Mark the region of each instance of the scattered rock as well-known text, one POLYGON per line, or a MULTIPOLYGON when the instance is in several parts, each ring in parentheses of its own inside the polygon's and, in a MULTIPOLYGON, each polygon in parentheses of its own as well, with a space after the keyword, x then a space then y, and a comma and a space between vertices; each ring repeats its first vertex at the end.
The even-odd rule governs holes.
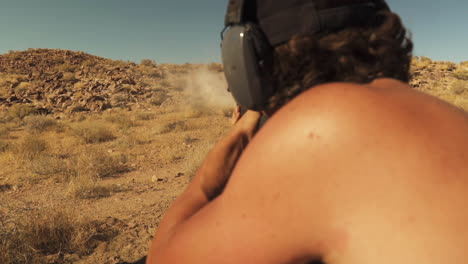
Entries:
POLYGON ((154 183, 157 182, 161 182, 165 180, 162 178, 156 177, 158 176, 153 176, 152 178, 152 182, 154 183))

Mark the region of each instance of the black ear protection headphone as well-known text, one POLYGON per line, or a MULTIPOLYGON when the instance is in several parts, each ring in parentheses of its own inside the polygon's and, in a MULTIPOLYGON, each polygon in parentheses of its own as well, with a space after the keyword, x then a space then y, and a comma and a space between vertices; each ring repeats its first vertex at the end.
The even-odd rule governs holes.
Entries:
POLYGON ((224 70, 230 91, 239 105, 246 108, 259 111, 264 109, 268 99, 274 92, 271 80, 271 76, 273 61, 273 49, 259 25, 245 20, 245 1, 255 2, 252 0, 238 0, 229 2, 228 11, 226 17, 226 27, 222 34, 222 57, 224 66, 224 70))
MULTIPOLYGON (((222 58, 225 76, 228 83, 229 90, 239 105, 245 108, 258 111, 265 110, 269 99, 276 92, 272 82, 274 46, 284 43, 297 34, 315 35, 325 32, 330 32, 344 28, 353 24, 363 24, 378 11, 383 9, 390 10, 384 0, 369 0, 369 2, 327 9, 317 10, 315 2, 324 0, 305 0, 303 4, 299 5, 292 0, 290 6, 271 15, 267 19, 256 21, 247 15, 247 9, 253 7, 246 4, 256 4, 259 0, 229 0, 225 21, 225 27, 221 35, 222 58)), ((270 5, 288 5, 288 0, 268 0, 270 5)))

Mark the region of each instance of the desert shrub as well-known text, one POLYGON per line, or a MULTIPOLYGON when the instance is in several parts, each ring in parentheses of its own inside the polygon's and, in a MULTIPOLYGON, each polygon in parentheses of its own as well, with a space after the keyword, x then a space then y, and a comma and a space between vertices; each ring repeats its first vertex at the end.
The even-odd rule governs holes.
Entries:
POLYGON ((111 96, 111 103, 113 107, 115 107, 124 106, 125 104, 126 103, 130 101, 131 99, 128 94, 124 93, 119 93, 111 96))
POLYGON ((73 253, 82 256, 90 255, 101 241, 105 241, 115 236, 116 232, 111 230, 105 231, 99 227, 100 223, 96 222, 87 221, 80 217, 77 217, 78 213, 57 209, 43 209, 42 211, 34 213, 27 218, 27 221, 15 221, 14 228, 8 227, 0 223, 0 263, 30 263, 34 264, 39 263, 60 263, 59 255, 66 253, 73 253), (51 260, 50 255, 56 255, 57 260, 51 260), (46 256, 49 256, 46 261, 46 256))
POLYGON ((8 88, 4 86, 0 83, 0 97, 8 97, 10 93, 9 89, 8 88))
POLYGON ((188 130, 188 127, 186 122, 184 121, 173 121, 175 122, 171 122, 164 124, 159 125, 161 126, 156 126, 155 129, 155 133, 158 134, 163 134, 171 132, 180 132, 188 130))
POLYGON ((92 59, 88 59, 88 60, 83 61, 81 65, 87 67, 94 67, 97 63, 98 62, 92 59))
POLYGON ((186 119, 199 118, 207 114, 207 113, 199 109, 191 108, 190 108, 185 111, 184 112, 184 118, 186 119))
POLYGON ((77 67, 77 66, 69 64, 70 63, 65 63, 61 64, 55 67, 56 71, 61 72, 70 72, 70 73, 75 71, 77 67))
POLYGON ((37 157, 45 152, 48 148, 47 142, 41 138, 38 137, 34 135, 28 134, 19 142, 13 146, 13 152, 20 158, 28 160, 31 160, 37 157))
POLYGON ((109 59, 108 64, 115 67, 121 67, 126 66, 130 63, 128 62, 126 62, 122 60, 110 60, 109 59))
POLYGON ((44 154, 36 157, 24 163, 23 167, 27 169, 31 174, 28 174, 29 180, 38 181, 49 178, 53 177, 59 181, 63 178, 67 178, 67 176, 72 172, 69 170, 73 169, 69 166, 69 161, 60 158, 54 155, 44 154))
POLYGON ((70 183, 69 194, 76 198, 89 199, 100 198, 109 196, 113 188, 101 186, 98 181, 103 178, 115 176, 117 174, 128 171, 127 158, 125 155, 111 155, 99 149, 91 148, 74 157, 68 165, 69 169, 68 173, 62 175, 62 181, 69 181, 70 183))
POLYGON ((172 85, 171 81, 170 81, 166 79, 165 79, 160 82, 160 86, 164 88, 170 88, 172 85))
POLYGON ((422 56, 423 57, 415 57, 413 58, 411 67, 413 70, 416 69, 426 69, 432 64, 432 60, 426 57, 422 56))
POLYGON ((436 70, 441 71, 452 71, 456 69, 457 67, 455 63, 449 62, 441 62, 437 64, 436 65, 436 70))
POLYGON ((450 89, 454 94, 459 95, 465 92, 466 91, 468 91, 468 81, 456 80, 450 87, 450 89))
POLYGON ((80 82, 76 82, 74 85, 74 90, 84 90, 86 87, 86 83, 80 82))
MULTIPOLYGON (((108 197, 112 195, 113 188, 101 185, 95 181, 85 180, 76 180, 71 183, 69 189, 69 193, 72 197, 80 199, 96 199, 108 197)), ((84 178, 79 178, 82 179, 84 178)))
POLYGON ((117 125, 120 129, 127 130, 132 127, 137 126, 138 124, 134 119, 127 114, 119 113, 113 113, 106 116, 105 115, 105 120, 112 123, 117 125))
POLYGON ((429 58, 424 56, 420 56, 422 57, 419 57, 419 59, 421 62, 425 62, 432 63, 432 60, 429 58))
POLYGON ((109 129, 109 128, 100 123, 90 121, 76 124, 72 127, 72 134, 77 137, 81 138, 85 143, 92 144, 110 141, 114 140, 116 137, 109 129))
POLYGON ((123 155, 112 155, 101 149, 91 147, 83 149, 80 153, 70 157, 67 159, 62 161, 63 166, 61 171, 55 175, 57 180, 61 182, 68 182, 79 181, 79 179, 84 179, 87 181, 95 181, 121 173, 128 171, 128 164, 127 156, 123 155))
POLYGON ((161 106, 169 97, 166 91, 165 91, 161 89, 157 89, 159 90, 154 90, 150 101, 151 104, 157 106, 161 106))
POLYGON ((18 94, 23 94, 30 89, 31 89, 32 85, 30 82, 21 82, 20 84, 15 87, 15 94, 20 95, 18 94))
POLYGON ((76 157, 72 164, 76 167, 76 176, 80 176, 87 175, 88 178, 96 179, 100 179, 113 176, 120 173, 124 172, 128 170, 127 160, 127 156, 123 155, 111 155, 103 150, 95 148, 89 148, 76 157))
POLYGON ((23 58, 23 54, 21 52, 17 51, 10 50, 8 53, 8 57, 13 60, 21 60, 23 58))
POLYGON ((77 78, 75 78, 75 74, 71 72, 67 72, 63 74, 62 80, 69 82, 69 81, 73 81, 77 78))
MULTIPOLYGON (((23 167, 26 171, 25 180, 36 182, 48 178, 52 178, 59 182, 73 183, 77 187, 81 188, 80 186, 87 182, 95 184, 99 180, 103 178, 110 177, 128 170, 127 160, 127 156, 123 155, 112 155, 101 149, 94 147, 86 147, 77 154, 73 155, 65 155, 49 153, 44 149, 37 151, 31 151, 28 153, 17 151, 19 165, 23 167)), ((86 189, 90 186, 86 184, 86 189)))
POLYGON ((118 91, 126 93, 131 93, 133 88, 133 86, 129 84, 124 84, 120 85, 117 89, 118 91))
POLYGON ((20 120, 22 120, 27 116, 37 114, 37 110, 31 106, 22 104, 18 104, 11 106, 8 111, 10 115, 11 116, 20 120))
POLYGON ((4 152, 8 149, 9 145, 8 142, 4 141, 5 140, 0 140, 0 153, 4 152))
POLYGON ((153 60, 147 59, 143 59, 142 61, 141 59, 140 65, 147 67, 157 67, 157 63, 153 60))
POLYGON ((207 68, 209 71, 218 72, 223 72, 224 68, 223 70, 223 65, 219 63, 212 63, 208 64, 207 68))
POLYGON ((454 77, 460 80, 468 81, 468 71, 464 70, 458 70, 453 73, 453 75, 454 77))
POLYGON ((52 128, 57 128, 59 127, 59 123, 53 118, 48 116, 40 115, 37 115, 33 116, 28 116, 24 118, 24 123, 26 128, 29 132, 36 133, 41 133, 46 131, 52 128))
POLYGON ((136 114, 136 118, 139 120, 143 120, 146 121, 151 120, 155 118, 155 114, 151 113, 150 113, 141 112, 136 114))
POLYGON ((8 123, 12 121, 14 121, 14 117, 10 115, 11 114, 7 111, 3 111, 1 112, 0 113, 0 124, 4 124, 8 123))
POLYGON ((151 68, 143 70, 143 73, 149 77, 154 78, 160 78, 164 77, 164 72, 157 68, 151 68))
POLYGON ((9 128, 3 125, 1 125, 0 128, 0 138, 7 138, 9 134, 10 130, 9 128))
POLYGON ((153 137, 146 134, 141 134, 129 133, 124 136, 120 138, 115 142, 114 147, 122 149, 126 149, 140 145, 147 144, 151 142, 153 137))

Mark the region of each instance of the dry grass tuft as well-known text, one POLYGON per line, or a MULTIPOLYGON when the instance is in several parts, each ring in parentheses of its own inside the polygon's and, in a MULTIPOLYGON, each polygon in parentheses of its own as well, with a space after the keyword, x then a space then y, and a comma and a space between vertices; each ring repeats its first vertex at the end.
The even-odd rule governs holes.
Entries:
POLYGON ((0 138, 7 138, 9 134, 10 130, 7 126, 2 125, 1 127, 0 125, 0 138))
POLYGON ((141 112, 136 114, 136 119, 146 121, 151 120, 155 118, 155 114, 153 113, 149 113, 141 112))
POLYGON ((74 90, 82 90, 86 89, 87 85, 86 87, 87 84, 83 82, 76 82, 74 85, 74 90))
POLYGON ((0 153, 2 153, 8 150, 9 146, 9 143, 3 140, 0 140, 0 153))
POLYGON ((155 89, 154 91, 153 89, 153 94, 150 100, 150 103, 153 105, 157 106, 161 106, 169 97, 166 91, 162 89, 155 89))
POLYGON ((464 70, 458 69, 460 70, 455 71, 453 74, 454 77, 460 80, 467 81, 468 81, 468 70, 464 70))
POLYGON ((59 124, 56 120, 51 117, 42 115, 37 115, 33 116, 28 116, 24 118, 25 129, 32 133, 41 133, 46 131, 52 128, 59 128, 59 124))
POLYGON ((98 147, 84 147, 76 154, 61 154, 53 153, 51 149, 43 139, 29 135, 16 145, 13 152, 17 159, 18 165, 24 169, 26 173, 20 177, 32 183, 51 178, 58 182, 71 183, 73 195, 77 197, 104 197, 109 193, 98 185, 99 180, 104 178, 111 177, 129 170, 127 156, 122 154, 118 155, 113 155, 98 147), (106 195, 101 194, 106 192, 106 195))
POLYGON ((11 106, 8 111, 10 116, 17 119, 22 120, 27 116, 37 114, 37 110, 31 106, 22 104, 17 104, 12 106, 11 106))
POLYGON ((110 113, 112 114, 108 114, 105 116, 105 120, 109 122, 117 125, 120 129, 124 130, 128 130, 129 128, 137 126, 138 124, 129 114, 123 113, 110 113))
POLYGON ((223 72, 224 70, 223 65, 219 63, 211 63, 207 65, 207 69, 210 71, 217 72, 223 72))
POLYGON ((148 59, 143 59, 142 61, 141 59, 140 65, 148 67, 157 67, 157 65, 156 61, 148 59))
POLYGON ((182 132, 188 130, 188 127, 186 122, 184 121, 171 121, 173 122, 165 123, 155 127, 154 130, 156 134, 164 134, 172 132, 182 132))
POLYGON ((23 94, 30 89, 31 89, 32 85, 30 82, 22 82, 17 86, 16 86, 14 90, 17 95, 19 95, 23 94))
POLYGON ((13 121, 14 120, 14 116, 13 118, 8 111, 0 111, 0 124, 5 124, 13 121))
POLYGON ((145 144, 147 144, 151 143, 153 137, 150 135, 143 133, 142 134, 138 133, 138 134, 133 133, 129 133, 115 141, 114 147, 125 150, 133 147, 145 144))
POLYGON ((128 171, 128 167, 127 164, 128 160, 127 156, 123 155, 111 155, 102 149, 98 148, 85 148, 73 161, 72 167, 75 168, 74 175, 76 177, 86 176, 88 178, 96 180, 108 177, 111 177, 117 174, 128 171))
POLYGON ((77 68, 77 66, 69 64, 70 63, 66 63, 56 66, 55 70, 59 72, 70 72, 68 73, 74 72, 77 68))
POLYGON ((56 259, 51 262, 58 263, 60 256, 66 253, 72 253, 84 256, 91 254, 101 241, 105 241, 115 236, 115 232, 111 231, 106 232, 100 229, 98 222, 85 221, 83 218, 77 217, 78 213, 57 209, 44 209, 27 218, 27 221, 13 223, 13 227, 7 227, 5 223, 0 222, 0 263, 43 263, 51 261, 51 257, 56 259))
POLYGON ((47 142, 43 139, 31 134, 24 136, 18 143, 13 146, 13 153, 18 157, 25 160, 32 160, 37 157, 44 153, 45 153, 48 148, 47 142))
POLYGON ((76 124, 72 127, 72 134, 77 137, 81 138, 84 142, 88 144, 92 144, 106 142, 114 140, 116 137, 109 129, 109 128, 105 126, 101 123, 94 121, 89 121, 76 124))
POLYGON ((71 182, 68 191, 69 195, 74 198, 83 199, 98 199, 107 197, 111 196, 114 191, 113 187, 102 186, 96 181, 89 181, 84 178, 80 178, 71 182))
POLYGON ((466 91, 468 91, 468 81, 456 80, 450 87, 450 89, 454 94, 459 95, 463 94, 466 91))
POLYGON ((68 175, 64 175, 68 178, 62 180, 70 181, 69 192, 70 195, 76 198, 87 199, 95 199, 109 196, 112 194, 113 188, 102 186, 98 182, 103 178, 111 177, 129 170, 127 163, 127 156, 123 155, 111 155, 100 149, 92 148, 83 152, 73 159, 68 165, 69 171, 68 175))
POLYGON ((67 72, 63 74, 62 80, 69 82, 72 81, 76 80, 75 75, 75 74, 71 72, 67 72))
POLYGON ((128 94, 124 93, 118 93, 120 94, 115 94, 111 96, 111 104, 114 106, 112 107, 117 107, 124 106, 126 102, 130 101, 128 94))

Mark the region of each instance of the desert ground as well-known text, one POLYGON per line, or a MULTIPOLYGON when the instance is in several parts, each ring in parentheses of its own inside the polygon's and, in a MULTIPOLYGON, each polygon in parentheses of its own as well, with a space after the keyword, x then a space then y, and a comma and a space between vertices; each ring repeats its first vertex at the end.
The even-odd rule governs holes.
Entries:
MULTIPOLYGON (((142 263, 158 224, 166 209, 189 182, 213 144, 230 129, 230 117, 235 103, 227 91, 221 65, 215 63, 204 65, 187 64, 183 65, 159 64, 152 60, 144 60, 138 63, 111 60, 75 51, 41 49, 32 49, 25 51, 13 51, 0 56, 0 263, 142 263)), ((425 57, 413 59, 411 85, 422 92, 429 93, 468 112, 468 63, 437 62, 425 57)))

